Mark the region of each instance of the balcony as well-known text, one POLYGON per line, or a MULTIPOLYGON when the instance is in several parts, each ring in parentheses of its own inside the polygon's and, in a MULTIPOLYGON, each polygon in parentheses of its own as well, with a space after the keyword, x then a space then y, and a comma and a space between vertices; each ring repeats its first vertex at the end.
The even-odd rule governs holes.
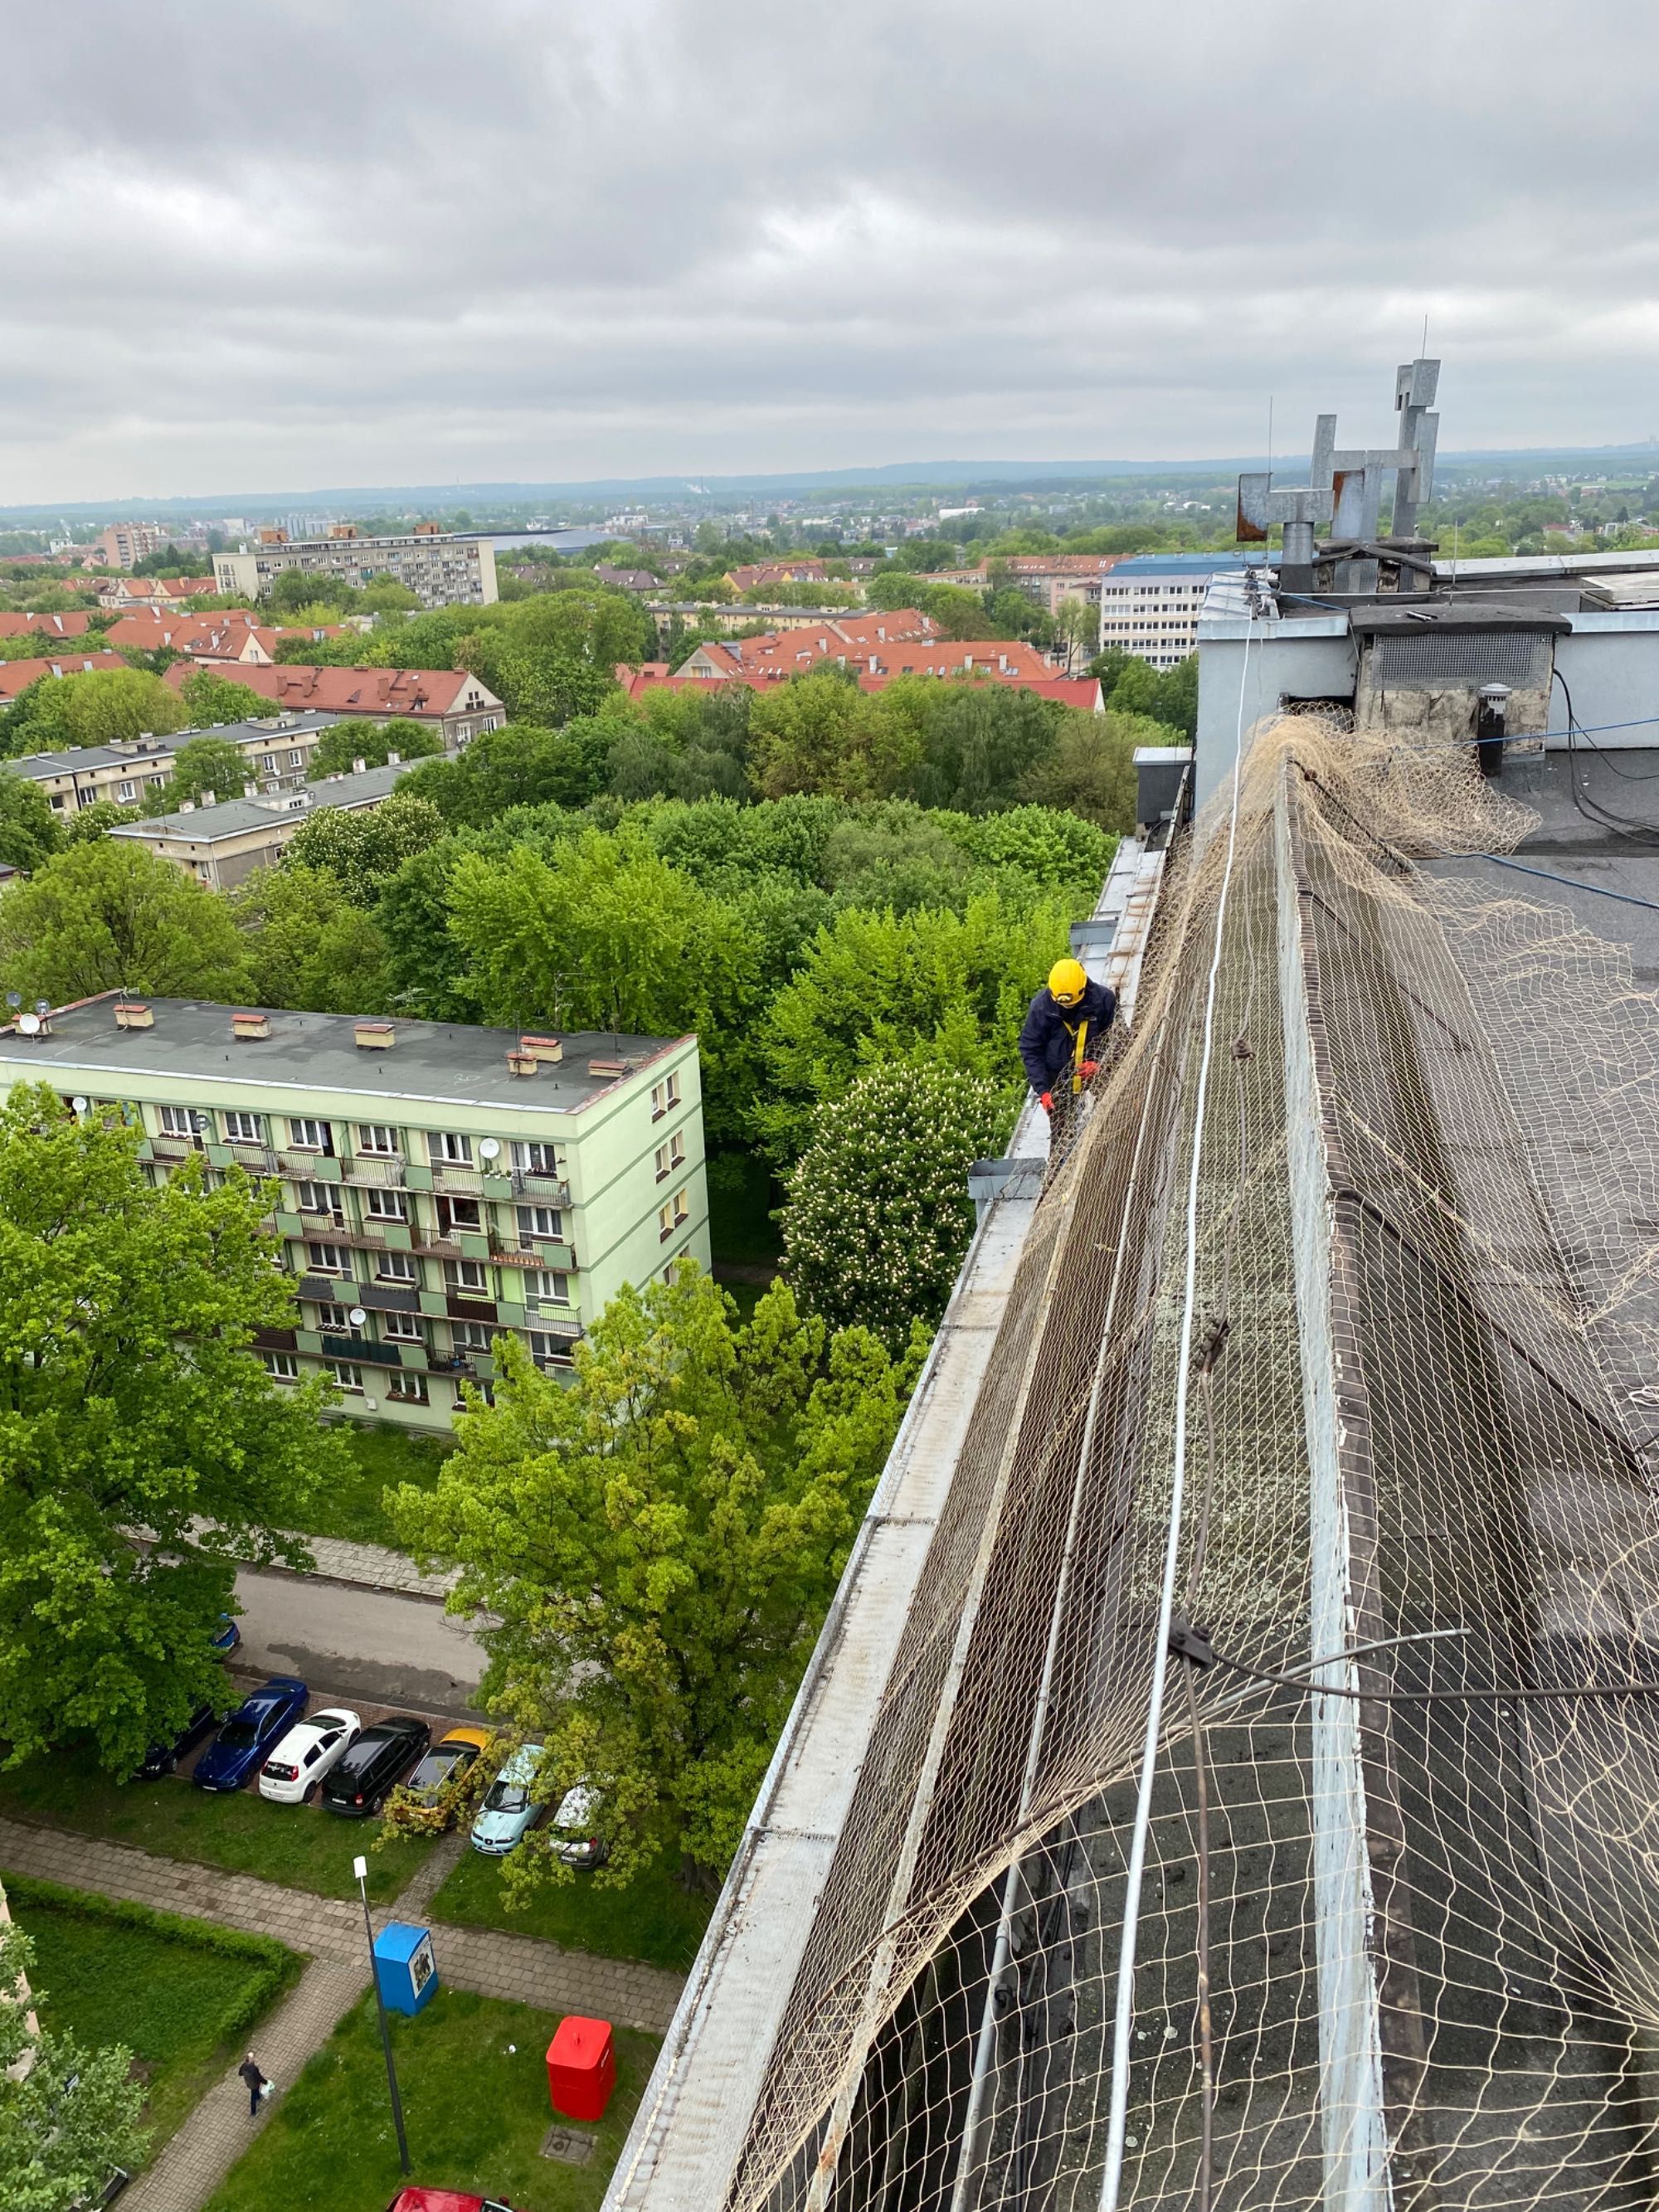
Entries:
POLYGON ((475 1358, 471 1355, 453 1353, 447 1354, 433 1352, 428 1355, 427 1366, 429 1373, 443 1376, 453 1376, 475 1379, 477 1372, 475 1358))
POLYGON ((368 1364, 384 1367, 402 1368, 401 1358, 397 1344, 375 1340, 355 1335, 338 1335, 324 1332, 320 1340, 323 1356, 362 1364, 368 1364))
POLYGON ((498 1319, 496 1304, 493 1300, 459 1295, 451 1291, 446 1294, 445 1309, 448 1319, 477 1322, 495 1325, 498 1319))
POLYGON ((228 1148, 233 1161, 250 1174, 264 1176, 274 1176, 283 1172, 278 1155, 265 1145, 232 1141, 228 1148))
POLYGON ((540 1200, 567 1207, 571 1204, 569 1182, 567 1178, 527 1170, 514 1170, 510 1177, 514 1197, 540 1200))
POLYGON ((203 1146, 190 1138, 158 1134, 149 1139, 155 1159, 168 1161, 181 1161, 193 1151, 202 1150, 203 1146))
POLYGON ((402 1188, 405 1186, 406 1162, 399 1156, 368 1156, 357 1154, 343 1163, 343 1178, 349 1184, 381 1188, 402 1188))
POLYGON ((482 1196, 486 1177, 477 1168, 434 1160, 431 1164, 434 1187, 459 1194, 482 1196))

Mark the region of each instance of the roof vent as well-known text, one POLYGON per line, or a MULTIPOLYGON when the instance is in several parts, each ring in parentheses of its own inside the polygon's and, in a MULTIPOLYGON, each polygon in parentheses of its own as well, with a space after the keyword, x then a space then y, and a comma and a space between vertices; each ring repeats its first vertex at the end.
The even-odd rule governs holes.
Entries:
POLYGON ((193 800, 186 799, 180 802, 178 811, 182 814, 191 813, 196 811, 196 804, 193 800))
POLYGON ((395 1036, 394 1024, 388 1021, 358 1018, 354 1023, 355 1041, 357 1048, 386 1050, 392 1048, 395 1036))
POLYGON ((239 1041, 256 1041, 268 1038, 271 1033, 269 1015, 262 1011, 238 1011, 233 1012, 232 1021, 233 1036, 239 1041))
POLYGON ((397 750, 388 750, 386 757, 386 765, 390 766, 401 764, 401 753, 397 750))
POLYGON ((354 773, 360 774, 365 773, 367 769, 366 758, 361 757, 353 758, 352 769, 354 773))
POLYGON ((536 1054, 520 1049, 508 1048, 506 1056, 508 1071, 515 1077, 532 1077, 536 1074, 538 1063, 536 1054))
POLYGON ((250 800, 258 799, 260 794, 259 785, 255 781, 244 782, 243 790, 244 798, 250 800))
POLYGON ((627 1075, 632 1072, 633 1063, 626 1059, 592 1057, 588 1063, 590 1074, 607 1079, 627 1075))
POLYGON ((117 1000, 113 1010, 118 1027, 126 1030, 153 1028, 155 1019, 153 1009, 149 1003, 141 1001, 117 1000))
POLYGON ((540 1064, 558 1065, 562 1060, 562 1040, 556 1036, 526 1034, 520 1036, 519 1050, 530 1055, 540 1064))
POLYGON ((200 796, 200 805, 204 808, 217 805, 217 793, 210 789, 203 792, 200 796))

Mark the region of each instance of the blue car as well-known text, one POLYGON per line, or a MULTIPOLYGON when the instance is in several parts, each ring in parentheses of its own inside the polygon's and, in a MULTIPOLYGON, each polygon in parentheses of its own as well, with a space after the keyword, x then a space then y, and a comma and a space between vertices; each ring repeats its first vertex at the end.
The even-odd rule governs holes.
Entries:
POLYGON ((220 1615, 220 1623, 212 1638, 213 1649, 222 1656, 229 1656, 240 1647, 242 1639, 240 1626, 234 1618, 227 1612, 220 1615))
POLYGON ((251 1694, 227 1721, 198 1762, 191 1778, 198 1787, 216 1791, 237 1791, 252 1778, 270 1750, 295 1722, 302 1718, 308 1697, 307 1686, 297 1678, 275 1676, 251 1694))

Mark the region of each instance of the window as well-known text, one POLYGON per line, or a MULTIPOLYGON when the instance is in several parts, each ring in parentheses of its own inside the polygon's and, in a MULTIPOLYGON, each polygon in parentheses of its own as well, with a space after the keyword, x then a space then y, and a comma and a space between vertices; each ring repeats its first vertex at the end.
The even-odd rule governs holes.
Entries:
POLYGON ((683 1188, 672 1199, 660 1208, 659 1212, 659 1240, 665 1240, 689 1218, 689 1191, 683 1188))
POLYGON ((344 1333, 349 1330, 349 1310, 343 1304, 323 1303, 318 1306, 318 1328, 333 1333, 344 1333))
POLYGON ((535 1269, 527 1271, 525 1277, 525 1292, 526 1303, 532 1305, 550 1304, 567 1305, 570 1303, 570 1278, 568 1272, 535 1269))
POLYGON ((558 1173, 555 1148, 552 1144, 540 1141, 513 1140, 511 1146, 511 1163, 514 1169, 520 1172, 552 1176, 558 1173))
POLYGON ((488 1269, 483 1262, 464 1260, 444 1261, 446 1285, 453 1291, 467 1295, 489 1296, 490 1289, 488 1269))
POLYGON ((359 1149, 364 1152, 383 1156, 397 1157, 399 1151, 397 1131, 388 1125, 358 1125, 359 1149))
POLYGON ((381 1334, 386 1339, 419 1342, 424 1340, 423 1322, 418 1315, 403 1313, 386 1313, 381 1317, 381 1334))
POLYGON ((400 1192, 386 1188, 374 1188, 367 1192, 366 1213, 371 1218, 407 1223, 409 1216, 406 1199, 400 1192))
POLYGON ((225 1138, 230 1143, 264 1144, 264 1119, 258 1114, 228 1109, 222 1113, 225 1138))
POLYGON ((418 1264, 410 1254, 386 1250, 375 1255, 375 1273, 380 1280, 391 1282, 416 1283, 419 1279, 418 1264))
POLYGON ((363 1391, 362 1370, 359 1366, 349 1362, 336 1360, 329 1363, 334 1379, 341 1389, 349 1394, 362 1395, 363 1391))
POLYGON ((477 1199, 441 1195, 436 1201, 440 1229, 480 1234, 483 1226, 481 1204, 477 1199))
POLYGON ((350 1255, 344 1249, 331 1243, 312 1242, 307 1244, 307 1255, 310 1269, 313 1273, 345 1277, 351 1275, 350 1255))
POLYGON ((428 1134, 428 1142, 431 1158, 438 1164, 470 1166, 472 1161, 471 1139, 468 1134, 447 1132, 434 1132, 428 1134))
POLYGON ((158 1110, 161 1132, 167 1136, 191 1139, 198 1134, 196 1110, 179 1106, 162 1105, 158 1110))
POLYGON ((337 1222, 343 1220, 337 1194, 331 1186, 302 1180, 295 1185, 297 1210, 302 1213, 326 1214, 337 1222))
POLYGON ((425 1405, 428 1403, 428 1390, 426 1377, 416 1370, 403 1370, 392 1374, 386 1382, 386 1395, 389 1400, 425 1405))
POLYGON ((283 1382, 295 1382, 298 1380, 299 1372, 297 1357, 290 1352, 266 1351, 260 1355, 267 1371, 275 1380, 283 1382))
POLYGON ((494 1332, 487 1322, 456 1322, 451 1324, 452 1346, 457 1352, 488 1353, 494 1332))
POLYGON ((137 784, 131 779, 118 782, 117 788, 118 803, 127 804, 136 800, 137 793, 137 784))
POLYGON ((678 1073, 674 1072, 653 1087, 651 1095, 653 1118, 657 1120, 680 1103, 681 1092, 678 1073))
POLYGON ((302 750, 295 749, 289 752, 288 760, 289 767, 297 769, 303 767, 305 761, 305 755, 302 750))
POLYGON ((289 1121, 290 1141, 293 1148, 332 1153, 331 1126, 325 1121, 310 1118, 291 1118, 289 1121))
POLYGON ((569 1340, 539 1331, 532 1330, 527 1333, 529 1347, 533 1359, 538 1364, 570 1364, 574 1346, 569 1340))
POLYGON ((277 762, 275 754, 268 754, 261 757, 260 766, 267 775, 275 775, 277 770, 277 762))
POLYGON ((659 1182, 665 1179, 675 1170, 684 1164, 685 1155, 684 1133, 677 1131, 669 1141, 655 1148, 655 1179, 659 1182))
POLYGON ((540 1239, 562 1241, 563 1235, 562 1213, 558 1209, 538 1206, 520 1206, 516 1208, 518 1233, 521 1238, 528 1240, 540 1239))

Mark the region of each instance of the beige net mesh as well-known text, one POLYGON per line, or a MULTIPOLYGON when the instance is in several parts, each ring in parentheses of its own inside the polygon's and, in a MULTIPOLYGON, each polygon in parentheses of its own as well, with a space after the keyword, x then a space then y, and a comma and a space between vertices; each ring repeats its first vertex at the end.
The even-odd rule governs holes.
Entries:
POLYGON ((1528 823, 1453 750, 1387 749, 1297 720, 1258 735, 1237 795, 1172 860, 1136 1024, 1071 1160, 1042 1202, 756 2110, 742 2114, 732 2211, 1095 2205, 1618 2206, 1652 2201, 1659 2149, 1659 1701, 1628 1692, 1567 1699, 1453 1694, 1658 1680, 1659 1537, 1648 1453, 1658 1419, 1653 1273, 1659 1228, 1659 1024, 1621 955, 1562 918, 1435 867, 1437 854, 1508 850, 1528 823), (1226 1659, 1289 1681, 1171 1659, 1146 1795, 1140 1789, 1178 1462, 1183 1476, 1172 1607, 1226 1659))

